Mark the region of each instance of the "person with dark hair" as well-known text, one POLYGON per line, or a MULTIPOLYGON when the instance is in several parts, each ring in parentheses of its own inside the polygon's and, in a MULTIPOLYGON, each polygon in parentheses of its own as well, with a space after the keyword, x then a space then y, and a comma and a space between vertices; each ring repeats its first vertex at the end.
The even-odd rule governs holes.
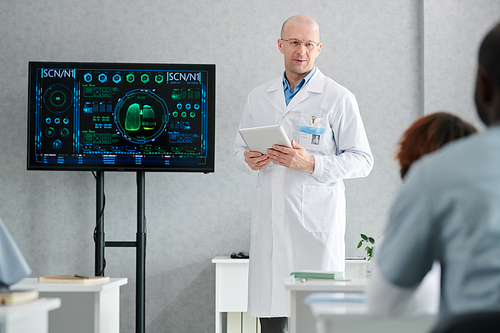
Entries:
POLYGON ((445 144, 449 142, 477 132, 476 128, 471 124, 452 114, 447 112, 436 112, 417 119, 405 132, 399 142, 399 148, 395 158, 399 161, 401 178, 405 176, 413 162, 419 159, 425 154, 433 152, 440 148, 445 144))
MULTIPOLYGON (((425 155, 436 151, 450 142, 464 137, 477 132, 476 128, 471 124, 448 112, 440 111, 419 118, 411 124, 403 134, 398 144, 398 149, 396 155, 400 168, 400 175, 403 180, 410 169, 411 165, 425 155)), ((417 289, 412 292, 412 300, 407 302, 412 305, 407 308, 400 308, 400 314, 407 315, 433 314, 437 311, 439 303, 439 292, 440 266, 437 262, 422 281, 417 289)), ((383 241, 383 236, 378 242, 378 247, 383 241)))
POLYGON ((436 260, 441 266, 441 284, 439 311, 440 317, 484 310, 500 310, 500 103, 500 22, 489 32, 481 43, 476 80, 475 99, 478 114, 488 128, 483 132, 448 144, 432 154, 428 154, 412 165, 405 177, 405 182, 392 205, 384 241, 376 250, 374 258, 376 263, 367 292, 368 310, 375 315, 399 315, 412 306, 412 295, 436 260))

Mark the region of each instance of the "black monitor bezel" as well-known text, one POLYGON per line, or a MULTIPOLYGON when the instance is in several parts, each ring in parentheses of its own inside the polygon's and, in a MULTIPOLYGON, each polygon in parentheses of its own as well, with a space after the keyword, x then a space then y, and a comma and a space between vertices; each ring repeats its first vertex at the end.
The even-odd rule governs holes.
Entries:
POLYGON ((121 63, 111 62, 62 62, 40 61, 28 61, 28 92, 27 141, 27 170, 68 171, 124 171, 128 172, 141 171, 170 172, 195 172, 210 173, 215 172, 215 110, 216 68, 215 64, 188 64, 166 63, 137 63, 125 62, 121 63), (164 166, 148 165, 121 165, 99 164, 56 164, 36 163, 34 158, 35 154, 34 112, 36 77, 35 73, 37 68, 51 68, 76 68, 91 67, 97 69, 119 69, 130 68, 148 70, 202 70, 208 72, 208 109, 207 132, 207 161, 205 165, 168 165, 164 166))

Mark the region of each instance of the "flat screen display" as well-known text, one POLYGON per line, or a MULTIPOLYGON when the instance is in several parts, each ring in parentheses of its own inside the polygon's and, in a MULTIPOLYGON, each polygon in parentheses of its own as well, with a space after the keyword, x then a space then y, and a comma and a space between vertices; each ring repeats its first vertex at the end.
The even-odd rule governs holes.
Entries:
POLYGON ((214 172, 215 134, 215 65, 209 64, 96 63, 57 62, 29 62, 28 127, 28 148, 27 169, 32 170, 152 171, 195 172, 214 172))

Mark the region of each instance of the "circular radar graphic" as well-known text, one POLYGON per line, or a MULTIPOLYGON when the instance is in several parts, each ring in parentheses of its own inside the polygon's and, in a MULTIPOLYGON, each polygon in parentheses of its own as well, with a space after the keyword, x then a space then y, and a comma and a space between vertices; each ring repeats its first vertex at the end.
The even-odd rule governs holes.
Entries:
POLYGON ((43 96, 43 100, 47 108, 50 112, 57 113, 62 113, 68 110, 71 106, 73 102, 73 95, 70 89, 65 86, 61 84, 54 84, 47 89, 43 96))
POLYGON ((117 127, 122 136, 129 141, 135 143, 142 144, 153 140, 161 134, 165 129, 168 118, 168 109, 164 100, 149 90, 134 90, 129 92, 122 98, 118 102, 115 108, 114 116, 117 127))

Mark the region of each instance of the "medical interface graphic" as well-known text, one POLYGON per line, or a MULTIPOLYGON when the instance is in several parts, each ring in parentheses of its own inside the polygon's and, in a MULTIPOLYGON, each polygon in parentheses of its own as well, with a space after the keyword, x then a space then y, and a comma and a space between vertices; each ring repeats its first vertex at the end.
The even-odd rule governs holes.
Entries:
POLYGON ((209 71, 201 68, 182 69, 178 66, 164 69, 159 65, 152 66, 127 64, 110 66, 74 63, 72 67, 47 63, 30 63, 30 81, 34 87, 30 88, 30 128, 33 144, 29 153, 31 160, 27 166, 67 165, 71 169, 70 165, 117 169, 121 167, 132 169, 172 167, 187 168, 213 168, 213 134, 211 125, 214 103, 209 104, 209 87, 210 83, 209 71))

